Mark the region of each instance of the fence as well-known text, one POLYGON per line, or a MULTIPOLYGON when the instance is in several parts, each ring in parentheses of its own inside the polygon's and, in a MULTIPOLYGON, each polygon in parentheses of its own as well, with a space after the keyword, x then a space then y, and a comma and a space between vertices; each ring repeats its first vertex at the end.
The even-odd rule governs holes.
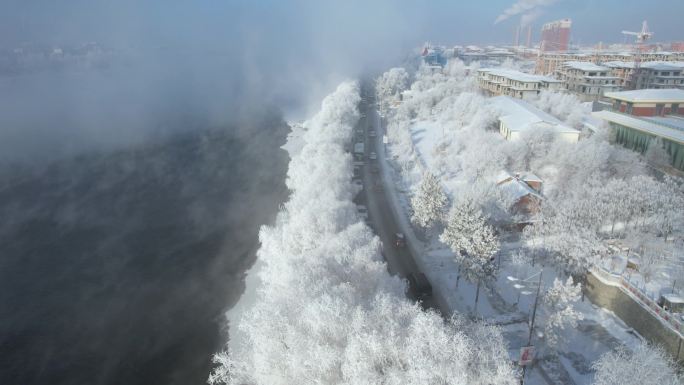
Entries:
POLYGON ((617 285, 652 315, 679 335, 680 338, 684 338, 684 322, 680 319, 681 315, 676 313, 671 313, 659 306, 657 302, 644 292, 621 275, 616 275, 609 272, 599 266, 591 271, 605 281, 609 281, 617 285))

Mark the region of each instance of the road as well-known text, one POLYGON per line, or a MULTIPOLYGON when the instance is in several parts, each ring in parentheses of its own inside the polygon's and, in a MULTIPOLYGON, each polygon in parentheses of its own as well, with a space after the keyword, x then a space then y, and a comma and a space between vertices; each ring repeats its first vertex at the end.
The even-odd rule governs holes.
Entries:
MULTIPOLYGON (((383 243, 383 255, 387 263, 390 274, 405 278, 408 274, 420 272, 415 260, 408 247, 398 248, 394 246, 395 234, 402 231, 386 197, 386 188, 393 188, 392 181, 384 181, 379 169, 381 165, 379 160, 370 159, 370 152, 380 155, 384 153, 380 147, 382 143, 382 132, 379 122, 379 118, 373 102, 375 93, 371 87, 365 86, 362 89, 363 100, 360 107, 363 116, 355 130, 355 144, 361 139, 365 144, 365 155, 363 160, 364 164, 360 168, 360 176, 364 187, 363 192, 358 195, 355 201, 368 207, 370 226, 383 243), (371 137, 371 131, 375 131, 375 135, 371 137), (377 186, 382 186, 378 190, 377 186)), ((424 299, 421 303, 424 308, 430 308, 439 312, 440 310, 433 298, 429 297, 424 299)), ((417 300, 413 293, 409 293, 407 297, 417 300)))

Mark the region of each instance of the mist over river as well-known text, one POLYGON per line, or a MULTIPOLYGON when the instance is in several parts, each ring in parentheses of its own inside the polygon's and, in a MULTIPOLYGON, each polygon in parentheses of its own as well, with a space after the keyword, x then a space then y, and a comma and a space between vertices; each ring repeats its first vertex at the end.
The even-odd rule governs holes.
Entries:
MULTIPOLYGON (((114 98, 120 102, 104 109, 109 113, 88 113, 88 125, 95 126, 100 115, 103 127, 116 128, 112 122, 121 112, 142 129, 148 126, 154 135, 105 148, 81 146, 71 154, 60 153, 35 164, 25 161, 26 156, 0 162, 0 384, 204 384, 210 371, 212 354, 220 349, 227 338, 224 313, 238 300, 244 288, 244 273, 254 262, 259 226, 272 221, 280 204, 288 197, 284 179, 289 156, 280 148, 289 130, 277 111, 266 106, 242 109, 238 118, 216 116, 220 101, 212 91, 177 97, 186 87, 169 88, 174 103, 166 103, 164 93, 143 96, 127 95, 131 100, 90 90, 82 98, 84 104, 94 91, 99 109, 114 98), (141 101, 155 101, 154 117, 132 119, 147 105, 141 101), (212 111, 197 107, 212 99, 212 111), (172 128, 159 133, 160 122, 172 128)), ((58 143, 70 142, 69 119, 60 112, 33 122, 40 132, 60 132, 58 143)), ((4 78, 0 84, 1 99, 11 99, 8 89, 20 89, 30 94, 18 96, 29 101, 58 100, 55 93, 43 97, 20 80, 4 78)), ((16 121, 28 126, 31 120, 15 111, 0 118, 4 128, 16 121)), ((50 141, 36 136, 34 149, 50 148, 50 141)), ((106 83, 113 87, 121 78, 106 75, 106 83)), ((91 78, 81 83, 93 86, 91 78)), ((116 89, 127 89, 119 82, 116 89)))

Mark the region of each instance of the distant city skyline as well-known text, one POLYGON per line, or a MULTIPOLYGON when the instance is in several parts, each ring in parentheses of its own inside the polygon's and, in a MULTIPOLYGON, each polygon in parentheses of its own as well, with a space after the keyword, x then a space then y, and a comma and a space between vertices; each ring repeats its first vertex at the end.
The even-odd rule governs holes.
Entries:
POLYGON ((202 36, 205 42, 221 43, 221 36, 233 38, 253 29, 270 33, 285 32, 286 36, 296 38, 300 32, 317 32, 334 37, 352 28, 366 32, 370 41, 385 42, 393 37, 413 45, 425 40, 448 44, 509 44, 514 41, 514 28, 520 24, 532 26, 532 42, 539 42, 541 26, 546 22, 566 18, 573 19, 571 41, 576 44, 613 43, 629 42, 620 31, 638 29, 645 18, 655 33, 653 42, 666 42, 684 40, 681 18, 684 13, 684 2, 676 0, 662 0, 651 2, 608 0, 495 0, 473 4, 441 0, 420 4, 406 0, 396 2, 381 0, 366 4, 358 0, 340 4, 302 0, 291 1, 265 0, 253 4, 249 2, 208 0, 189 3, 173 0, 164 2, 153 1, 142 4, 128 0, 118 2, 74 0, 57 3, 42 1, 29 2, 9 0, 0 17, 0 45, 7 46, 28 42, 59 44, 96 41, 109 45, 169 39, 177 41, 202 36))

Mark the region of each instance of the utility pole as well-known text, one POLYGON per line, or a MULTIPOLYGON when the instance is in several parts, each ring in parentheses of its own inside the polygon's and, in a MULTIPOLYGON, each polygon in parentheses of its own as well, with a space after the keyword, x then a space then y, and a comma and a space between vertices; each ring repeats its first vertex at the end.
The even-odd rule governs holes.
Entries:
MULTIPOLYGON (((543 269, 539 275, 539 279, 537 291, 534 304, 532 316, 529 329, 528 339, 527 346, 530 346, 531 342, 534 325, 535 320, 536 316, 536 313, 540 291, 542 281, 542 277, 543 269)), ((520 381, 520 385, 524 385, 524 380, 527 364, 522 369, 522 373, 520 381)))

